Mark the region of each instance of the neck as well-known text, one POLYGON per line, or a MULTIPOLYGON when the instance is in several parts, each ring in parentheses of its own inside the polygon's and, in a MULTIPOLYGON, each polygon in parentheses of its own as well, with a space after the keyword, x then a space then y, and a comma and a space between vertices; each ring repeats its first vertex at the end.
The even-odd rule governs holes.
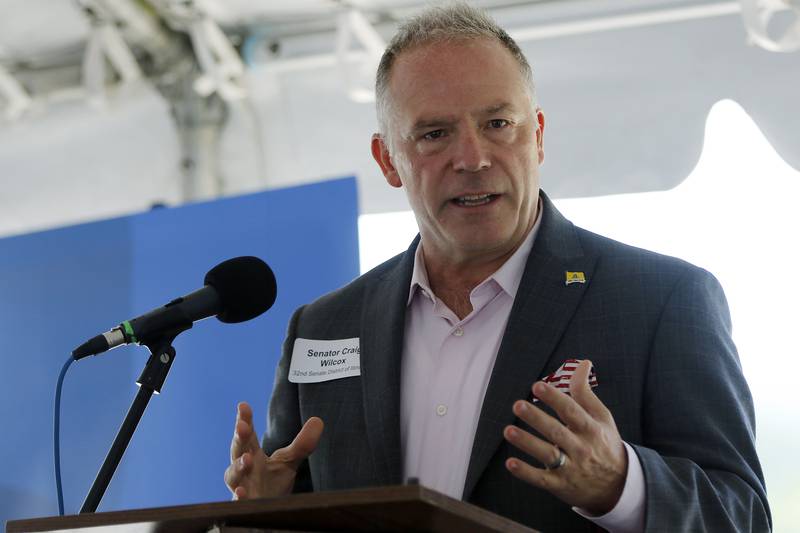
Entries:
POLYGON ((513 254, 519 245, 499 255, 486 258, 466 258, 460 261, 453 258, 444 258, 440 260, 433 254, 429 254, 423 246, 423 254, 429 282, 433 291, 438 295, 444 291, 470 293, 475 287, 501 267, 513 254))
POLYGON ((472 310, 470 294, 474 288, 502 267, 523 243, 530 232, 530 227, 521 238, 511 249, 492 254, 459 258, 442 254, 431 253, 421 244, 428 279, 431 289, 438 298, 461 319, 465 318, 472 310))
POLYGON ((540 198, 533 216, 519 239, 508 249, 489 250, 482 253, 455 253, 451 250, 443 250, 433 246, 426 249, 424 236, 420 245, 431 290, 461 319, 468 315, 472 310, 469 295, 474 288, 502 267, 527 239, 541 214, 541 200, 540 198))

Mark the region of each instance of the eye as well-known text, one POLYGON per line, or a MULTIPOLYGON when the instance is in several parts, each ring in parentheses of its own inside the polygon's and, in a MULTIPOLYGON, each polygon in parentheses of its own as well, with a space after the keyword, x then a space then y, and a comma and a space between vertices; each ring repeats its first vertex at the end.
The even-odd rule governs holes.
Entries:
POLYGON ((421 137, 425 140, 436 140, 444 136, 445 132, 441 129, 437 129, 439 130, 434 130, 426 133, 421 137))
POLYGON ((488 124, 489 128, 496 129, 501 129, 506 127, 509 125, 509 121, 504 119, 493 119, 488 122, 488 124))

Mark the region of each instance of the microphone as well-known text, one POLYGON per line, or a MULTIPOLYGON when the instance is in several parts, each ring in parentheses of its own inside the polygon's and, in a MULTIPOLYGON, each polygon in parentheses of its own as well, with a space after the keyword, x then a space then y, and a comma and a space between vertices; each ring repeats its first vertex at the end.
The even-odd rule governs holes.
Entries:
POLYGON ((272 271, 266 263, 257 257, 243 256, 230 259, 217 265, 206 274, 203 288, 172 301, 143 315, 124 322, 103 334, 93 337, 72 351, 73 359, 77 360, 90 355, 96 355, 121 345, 133 343, 145 344, 166 334, 176 334, 192 327, 193 323, 215 315, 222 323, 235 323, 247 321, 260 315, 273 305, 277 292, 276 280, 272 271))

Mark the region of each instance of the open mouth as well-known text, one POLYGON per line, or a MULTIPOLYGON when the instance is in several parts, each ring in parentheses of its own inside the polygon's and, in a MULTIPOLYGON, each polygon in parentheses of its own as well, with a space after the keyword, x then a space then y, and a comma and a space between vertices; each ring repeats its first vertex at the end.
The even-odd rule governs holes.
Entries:
POLYGON ((451 201, 459 206, 466 207, 473 207, 485 205, 495 200, 500 195, 496 194, 486 193, 488 194, 466 195, 455 198, 451 201))

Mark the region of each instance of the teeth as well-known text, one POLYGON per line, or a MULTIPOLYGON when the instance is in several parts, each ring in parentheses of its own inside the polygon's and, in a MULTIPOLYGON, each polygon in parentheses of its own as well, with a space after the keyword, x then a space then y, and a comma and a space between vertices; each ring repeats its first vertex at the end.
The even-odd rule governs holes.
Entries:
POLYGON ((490 194, 483 194, 479 195, 467 195, 457 198, 456 201, 459 205, 468 206, 472 206, 481 205, 487 203, 492 199, 494 195, 490 194))

